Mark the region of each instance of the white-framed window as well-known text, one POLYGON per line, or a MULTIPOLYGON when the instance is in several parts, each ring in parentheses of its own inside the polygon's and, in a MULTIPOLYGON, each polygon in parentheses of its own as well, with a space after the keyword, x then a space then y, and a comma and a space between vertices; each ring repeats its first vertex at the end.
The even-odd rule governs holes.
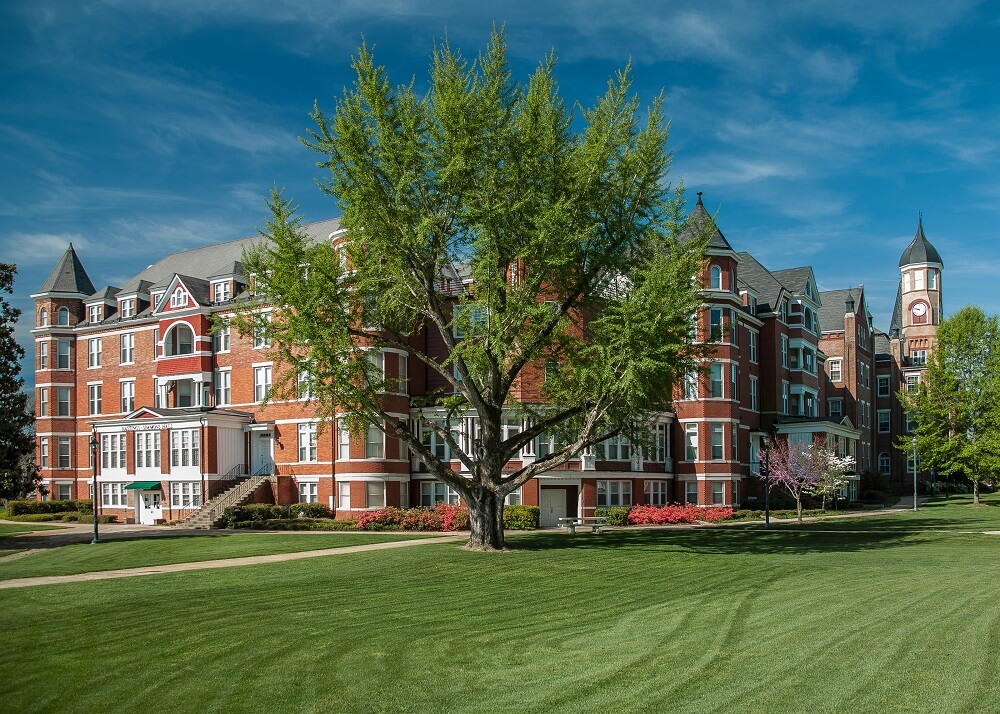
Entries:
POLYGON ((446 503, 457 506, 460 502, 460 496, 456 490, 442 482, 436 481, 420 481, 420 507, 426 508, 430 508, 439 503, 446 503))
POLYGON ((721 341, 723 334, 723 310, 720 308, 711 308, 709 311, 709 337, 711 341, 721 341))
POLYGON ((56 390, 57 403, 56 416, 71 416, 71 410, 70 387, 57 387, 56 390))
POLYGON ((135 333, 123 333, 120 337, 120 364, 130 364, 134 363, 134 357, 135 333))
POLYGON ((298 424, 298 460, 301 462, 317 462, 317 424, 314 422, 298 424))
POLYGON ((179 323, 170 328, 165 339, 164 350, 166 356, 184 355, 193 354, 194 348, 194 334, 191 328, 187 324, 179 323))
POLYGON ((48 311, 46 307, 42 307, 38 314, 38 326, 43 327, 48 326, 48 311))
POLYGON ((373 349, 365 352, 365 358, 372 368, 366 376, 367 383, 374 385, 384 384, 385 378, 385 365, 384 354, 382 351, 373 349))
POLYGON ((920 381, 919 375, 912 374, 910 375, 906 375, 905 379, 907 392, 914 392, 918 391, 919 387, 920 381))
POLYGON ((127 467, 126 456, 126 433, 101 434, 101 452, 102 456, 101 465, 103 469, 124 469, 127 467))
POLYGON ((297 398, 300 400, 307 400, 312 399, 315 395, 315 383, 313 375, 307 365, 300 369, 297 375, 296 388, 297 398))
POLYGON ((450 446, 442 435, 430 428, 423 428, 421 435, 422 443, 440 460, 445 462, 450 460, 450 446))
POLYGON ((39 466, 42 468, 49 468, 49 437, 39 437, 39 466))
POLYGON ((927 361, 927 350, 925 349, 911 351, 910 360, 911 365, 925 365, 927 361))
POLYGON ((712 265, 710 271, 710 289, 715 290, 722 290, 722 270, 720 266, 716 265, 712 265))
POLYGON ((49 407, 48 403, 49 397, 49 388, 45 387, 41 387, 38 391, 37 406, 37 413, 39 417, 44 417, 48 416, 49 407))
POLYGON ((372 458, 379 459, 384 458, 385 450, 384 446, 385 438, 384 432, 376 426, 372 425, 367 428, 365 446, 365 458, 372 459, 372 458))
POLYGON ((231 372, 228 368, 224 370, 218 370, 214 373, 215 403, 216 406, 225 406, 231 404, 231 372))
POLYGON ((714 398, 723 398, 723 364, 718 362, 713 362, 710 367, 710 396, 714 398))
POLYGON ((350 432, 345 421, 341 420, 338 424, 338 459, 343 460, 348 460, 350 457, 350 432))
POLYGON ((221 281, 213 283, 213 296, 214 302, 219 303, 226 301, 230 298, 230 283, 227 281, 221 281))
MULTIPOLYGON (((616 461, 627 461, 631 459, 631 445, 627 438, 620 434, 598 443, 598 458, 603 460, 616 461)), ((547 451, 546 455, 553 452, 547 451)))
POLYGON ((782 383, 782 413, 787 415, 789 412, 789 386, 788 382, 784 381, 782 383))
POLYGON ((90 384, 88 387, 88 415, 99 415, 102 410, 102 384, 90 384))
POLYGON ((710 459, 715 460, 724 460, 724 438, 725 426, 723 423, 713 422, 710 425, 710 442, 711 448, 710 455, 710 459))
POLYGON ((697 481, 693 480, 685 482, 685 503, 688 504, 698 505, 699 500, 698 495, 698 486, 697 481))
POLYGON ((253 348, 258 349, 271 348, 271 339, 269 333, 269 325, 271 318, 271 313, 269 312, 261 315, 255 322, 253 332, 253 348))
POLYGON ((92 305, 88 307, 88 323, 95 324, 102 322, 102 305, 92 305))
POLYGON ((170 300, 170 307, 175 308, 181 308, 187 306, 188 301, 186 292, 179 285, 171 295, 170 300))
POLYGON ((408 357, 407 355, 398 355, 398 391, 402 394, 409 394, 409 380, 408 357))
POLYGON ((160 431, 141 431, 135 433, 135 448, 136 468, 144 468, 142 469, 154 468, 159 469, 161 464, 160 455, 160 431))
POLYGON ((834 359, 830 358, 827 363, 830 380, 834 382, 842 382, 842 359, 834 359))
POLYGON ((254 368, 254 397, 256 402, 262 402, 269 397, 272 385, 272 369, 271 365, 263 365, 254 368))
POLYGON ((669 500, 668 489, 669 483, 665 481, 645 481, 644 488, 645 501, 647 505, 660 506, 668 505, 669 500))
POLYGON ((859 371, 861 379, 861 384, 863 387, 870 388, 870 368, 868 364, 859 361, 859 371))
POLYGON ((786 324, 788 323, 789 311, 789 302, 787 298, 783 299, 780 305, 780 317, 782 322, 786 324))
POLYGON ((522 505, 522 492, 520 487, 509 493, 505 498, 505 505, 522 505))
POLYGON ((789 351, 788 346, 789 344, 787 336, 782 335, 780 340, 781 350, 781 366, 785 368, 789 367, 789 359, 788 355, 789 351))
POLYGON ((928 289, 933 290, 937 289, 937 271, 933 269, 928 269, 928 289))
POLYGON ((67 306, 60 306, 57 311, 57 324, 60 326, 68 326, 70 323, 70 312, 67 306))
POLYGON ((70 362, 71 342, 68 340, 58 340, 57 345, 57 360, 56 369, 70 369, 70 362))
POLYGON ((890 433, 891 415, 891 411, 887 409, 877 410, 878 433, 890 433))
POLYGON ((171 467, 200 467, 200 431, 196 429, 178 429, 170 431, 171 451, 171 467))
POLYGON ((367 481, 365 484, 366 508, 384 508, 386 504, 385 501, 385 483, 381 481, 367 481))
POLYGON ((915 290, 922 290, 924 281, 924 271, 920 269, 913 271, 913 284, 915 290))
POLYGON ((839 421, 843 418, 843 400, 840 398, 829 398, 827 405, 827 413, 829 418, 839 421))
POLYGON ((730 399, 738 399, 739 394, 738 385, 738 367, 736 363, 730 363, 730 386, 731 384, 730 395, 730 399))
POLYGON ((624 480, 626 481, 597 481, 597 507, 628 506, 632 506, 632 481, 624 480))
POLYGON ((698 388, 699 376, 697 372, 693 370, 690 370, 685 373, 684 382, 684 399, 694 400, 698 398, 698 388))
POLYGON ((129 413, 135 409, 135 380, 120 381, 120 413, 129 413))
POLYGON ((102 338, 92 338, 88 340, 88 367, 93 368, 100 367, 102 363, 102 338))
POLYGON ((711 481, 712 499, 712 505, 725 505, 725 482, 721 481, 711 481))
POLYGON ((697 461, 699 457, 699 451, 698 436, 699 428, 697 422, 685 424, 685 461, 697 461))
POLYGON ((738 425, 734 422, 730 424, 730 458, 734 461, 738 461, 738 425))
POLYGON ((213 334, 213 345, 215 353, 228 353, 230 350, 231 330, 230 325, 228 320, 224 320, 215 330, 213 334))
POLYGON ((196 508, 201 506, 201 486, 200 482, 194 481, 192 482, 172 482, 170 486, 171 506, 175 508, 196 508))
POLYGON ((135 316, 135 299, 123 299, 120 303, 120 309, 119 307, 120 317, 123 319, 131 318, 135 316))
POLYGON ((877 378, 877 396, 882 397, 887 397, 891 395, 890 386, 890 377, 886 375, 879 375, 877 378))
POLYGON ((47 341, 38 343, 39 367, 40 370, 44 370, 48 369, 48 354, 49 354, 47 341))
POLYGON ((748 341, 749 347, 749 362, 756 364, 758 361, 758 347, 759 333, 754 330, 749 330, 748 333, 749 337, 748 341))
POLYGON ((350 482, 344 481, 337 481, 338 499, 338 510, 349 510, 351 507, 351 503, 350 482))
POLYGON ((318 502, 318 482, 298 482, 298 501, 301 503, 314 503, 318 502))
POLYGON ((125 489, 126 483, 101 483, 101 505, 104 507, 123 507, 127 505, 127 492, 125 489))
POLYGON ((57 442, 57 467, 61 469, 66 469, 71 467, 71 437, 65 436, 59 436, 57 442))
POLYGON ((649 461, 650 460, 657 463, 664 463, 667 457, 668 443, 668 425, 665 423, 658 423, 653 425, 652 429, 653 433, 652 447, 649 461))
POLYGON ((881 452, 878 457, 878 470, 880 474, 889 475, 891 470, 891 466, 890 455, 885 452, 881 452))
MULTIPOLYGON (((400 498, 399 506, 404 509, 409 508, 409 483, 405 481, 399 483, 400 494, 399 498, 400 498)), ((520 495, 520 489, 517 490, 518 498, 520 495)))

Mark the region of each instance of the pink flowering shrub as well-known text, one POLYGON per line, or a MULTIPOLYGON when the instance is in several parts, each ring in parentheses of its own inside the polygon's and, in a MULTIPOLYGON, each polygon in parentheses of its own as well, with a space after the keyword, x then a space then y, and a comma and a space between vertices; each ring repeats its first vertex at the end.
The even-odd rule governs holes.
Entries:
POLYGON ((421 531, 454 531, 469 529, 469 517, 466 507, 441 503, 436 505, 433 509, 413 508, 406 510, 395 507, 388 507, 372 511, 361 512, 356 522, 356 530, 398 530, 421 531))
POLYGON ((728 519, 733 516, 733 509, 726 507, 701 508, 692 504, 672 504, 665 506, 635 506, 629 511, 628 518, 629 523, 639 525, 688 524, 696 523, 701 521, 716 522, 728 519))

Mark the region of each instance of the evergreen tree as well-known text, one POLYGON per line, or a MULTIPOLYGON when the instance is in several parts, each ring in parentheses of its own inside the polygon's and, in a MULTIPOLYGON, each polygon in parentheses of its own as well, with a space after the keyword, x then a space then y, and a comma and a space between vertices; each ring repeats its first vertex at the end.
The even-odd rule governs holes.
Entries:
POLYGON ((322 186, 342 210, 347 242, 341 249, 309 242, 290 203, 277 191, 268 200, 272 212, 261 247, 245 256, 246 269, 256 275, 258 290, 276 308, 267 322, 254 312, 262 304, 247 304, 236 326, 270 334, 279 360, 308 369, 325 417, 344 419, 357 434, 375 427, 408 447, 433 475, 459 492, 470 510, 470 549, 503 549, 503 499, 528 480, 560 465, 599 441, 624 432, 638 445, 649 439, 651 414, 669 408, 673 385, 701 348, 690 344, 688 318, 700 304, 693 278, 701 269, 709 225, 683 244, 676 238, 683 227, 681 190, 668 185, 667 124, 659 97, 642 120, 627 69, 617 74, 592 108, 580 110, 580 131, 557 91, 554 57, 545 58, 525 85, 511 79, 503 34, 495 31, 487 50, 471 64, 445 42, 433 51, 428 93, 418 96, 412 84, 393 87, 364 44, 353 63, 357 78, 328 118, 317 107, 307 146, 320 153, 330 174, 322 186), (391 394, 402 390, 366 352, 374 348, 405 353, 413 370, 424 368, 441 387, 410 406, 425 407, 418 430, 411 428, 391 394), (533 462, 505 471, 526 445, 542 437, 547 446, 533 462))
MULTIPOLYGON (((915 434, 921 468, 932 468, 945 475, 964 475, 973 481, 974 503, 979 504, 979 486, 980 482, 995 483, 1000 469, 1000 325, 996 316, 988 316, 978 307, 968 306, 941 322, 937 335, 937 342, 928 361, 924 379, 915 392, 900 392, 901 400, 917 422, 915 434)), ((909 455, 912 451, 912 437, 903 436, 896 446, 909 455)))
POLYGON ((3 293, 11 294, 17 266, 0 262, 0 418, 0 495, 0 499, 15 498, 34 491, 38 483, 37 469, 34 464, 33 414, 28 405, 28 395, 24 390, 24 380, 20 376, 20 361, 26 353, 15 340, 14 330, 21 311, 13 307, 3 293))

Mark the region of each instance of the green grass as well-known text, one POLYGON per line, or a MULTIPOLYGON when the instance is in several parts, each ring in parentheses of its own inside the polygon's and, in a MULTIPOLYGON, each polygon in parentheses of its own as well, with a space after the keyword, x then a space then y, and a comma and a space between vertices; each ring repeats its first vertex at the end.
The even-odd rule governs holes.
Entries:
POLYGON ((96 545, 85 543, 62 546, 8 563, 0 563, 0 580, 29 577, 60 575, 178 563, 295 552, 411 539, 431 536, 365 533, 309 534, 229 534, 168 537, 155 537, 105 541, 96 545))
POLYGON ((973 509, 955 501, 920 513, 765 529, 755 525, 693 530, 619 530, 599 535, 544 533, 518 538, 515 552, 485 556, 442 544, 260 566, 0 592, 5 645, 0 651, 0 709, 15 711, 275 711, 494 712, 514 711, 679 712, 980 712, 1000 709, 1000 560, 1000 537, 958 531, 1000 529, 1000 507, 973 509))
POLYGON ((0 537, 21 533, 46 530, 60 530, 58 526, 43 525, 36 523, 0 523, 0 537))

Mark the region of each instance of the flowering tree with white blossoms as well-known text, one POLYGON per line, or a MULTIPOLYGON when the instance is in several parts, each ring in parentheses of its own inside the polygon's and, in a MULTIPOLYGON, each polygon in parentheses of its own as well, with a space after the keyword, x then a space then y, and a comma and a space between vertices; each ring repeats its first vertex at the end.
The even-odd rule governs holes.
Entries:
POLYGON ((802 523, 802 496, 817 493, 831 493, 840 490, 846 482, 846 474, 854 468, 854 460, 850 457, 841 457, 830 451, 817 447, 813 444, 791 444, 784 438, 775 441, 768 455, 768 462, 771 482, 785 489, 796 501, 798 522, 802 523))

